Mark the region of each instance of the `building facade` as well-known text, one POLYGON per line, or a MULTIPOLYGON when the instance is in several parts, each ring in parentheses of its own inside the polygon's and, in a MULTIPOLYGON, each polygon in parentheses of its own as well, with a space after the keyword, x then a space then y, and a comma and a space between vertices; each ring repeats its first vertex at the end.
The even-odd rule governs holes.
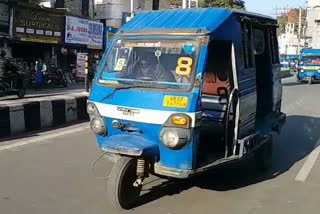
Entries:
POLYGON ((308 0, 307 3, 307 19, 306 17, 307 23, 307 29, 306 33, 308 46, 314 48, 320 48, 320 0, 308 0))
MULTIPOLYGON (((123 13, 130 13, 131 11, 130 0, 95 0, 95 4, 93 6, 92 3, 94 1, 90 1, 90 8, 89 6, 90 15, 94 20, 98 20, 106 26, 114 27, 119 28, 123 21, 123 13)), ((162 10, 163 9, 170 9, 171 3, 170 5, 171 0, 160 0, 158 5, 155 1, 151 0, 133 0, 133 11, 134 13, 156 9, 162 10)))
POLYGON ((291 55, 299 54, 299 49, 304 46, 302 39, 300 42, 300 48, 299 46, 299 40, 298 36, 295 32, 295 28, 297 27, 294 23, 290 23, 288 24, 287 24, 285 29, 286 29, 285 33, 281 34, 278 38, 279 42, 279 52, 280 54, 291 55))

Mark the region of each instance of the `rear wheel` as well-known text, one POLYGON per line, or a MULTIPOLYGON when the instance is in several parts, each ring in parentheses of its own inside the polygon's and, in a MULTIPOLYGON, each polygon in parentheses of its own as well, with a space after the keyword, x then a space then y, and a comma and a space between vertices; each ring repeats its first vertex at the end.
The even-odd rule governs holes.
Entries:
POLYGON ((20 91, 17 92, 17 96, 20 98, 23 98, 25 95, 25 90, 26 89, 22 88, 18 90, 20 91))
POLYGON ((273 145, 273 140, 271 135, 268 140, 257 150, 254 156, 255 156, 256 163, 259 169, 263 170, 267 170, 271 168, 272 168, 272 163, 273 145))
POLYGON ((299 71, 296 76, 297 82, 301 82, 301 78, 299 76, 299 71))
POLYGON ((108 182, 108 196, 110 203, 118 209, 129 209, 133 207, 137 200, 140 194, 142 187, 140 184, 137 188, 133 185, 137 178, 136 172, 137 164, 137 160, 133 158, 127 157, 121 157, 115 164, 112 169, 108 182))

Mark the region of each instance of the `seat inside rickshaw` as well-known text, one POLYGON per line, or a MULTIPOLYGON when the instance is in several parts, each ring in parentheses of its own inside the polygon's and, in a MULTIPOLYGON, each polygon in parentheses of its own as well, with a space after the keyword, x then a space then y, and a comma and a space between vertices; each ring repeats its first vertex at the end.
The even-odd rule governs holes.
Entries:
POLYGON ((200 133, 200 144, 199 149, 210 156, 200 156, 204 159, 197 161, 204 162, 210 159, 210 161, 217 159, 223 158, 225 151, 225 121, 227 102, 230 92, 233 87, 232 78, 231 44, 231 41, 218 41, 213 41, 209 44, 208 49, 207 62, 203 78, 201 101, 203 116, 202 127, 200 133))
MULTIPOLYGON (((228 154, 231 155, 232 151, 234 131, 234 117, 235 105, 231 107, 228 129, 226 129, 226 112, 228 100, 234 84, 233 82, 232 61, 231 55, 232 53, 232 43, 229 41, 212 41, 209 46, 209 51, 207 57, 207 64, 203 79, 201 102, 202 106, 203 118, 200 135, 199 152, 206 155, 199 155, 198 164, 202 165, 225 157, 226 147, 226 138, 228 138, 228 154), (229 133, 226 135, 226 130, 229 133)), ((256 121, 255 126, 262 128, 268 120, 268 116, 272 113, 273 99, 273 80, 272 71, 273 67, 272 62, 271 48, 268 35, 268 30, 262 30, 258 28, 253 28, 254 48, 252 48, 253 54, 252 63, 252 67, 247 69, 255 69, 256 75, 255 83, 257 96, 256 117, 256 121)))

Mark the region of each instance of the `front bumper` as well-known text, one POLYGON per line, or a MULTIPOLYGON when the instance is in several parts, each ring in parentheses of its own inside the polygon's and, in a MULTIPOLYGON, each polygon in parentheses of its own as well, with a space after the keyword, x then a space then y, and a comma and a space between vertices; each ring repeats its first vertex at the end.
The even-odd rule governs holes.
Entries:
POLYGON ((317 69, 316 71, 314 70, 306 70, 303 72, 299 72, 298 75, 299 78, 303 79, 307 78, 306 79, 309 77, 314 77, 318 79, 319 77, 320 79, 320 73, 318 73, 317 69))
POLYGON ((119 135, 115 135, 108 137, 106 137, 102 143, 101 142, 100 146, 103 151, 110 152, 110 153, 123 155, 134 156, 138 157, 141 156, 149 156, 158 157, 159 155, 159 149, 157 144, 138 135, 126 134, 117 134, 119 135))

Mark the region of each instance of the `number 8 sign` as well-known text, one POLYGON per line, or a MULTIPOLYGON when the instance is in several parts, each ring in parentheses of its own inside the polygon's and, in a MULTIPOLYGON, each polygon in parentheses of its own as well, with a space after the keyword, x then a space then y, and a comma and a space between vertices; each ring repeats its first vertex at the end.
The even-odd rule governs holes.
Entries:
POLYGON ((180 57, 177 62, 176 73, 180 75, 190 75, 191 71, 191 67, 193 62, 192 58, 188 57, 180 57))

